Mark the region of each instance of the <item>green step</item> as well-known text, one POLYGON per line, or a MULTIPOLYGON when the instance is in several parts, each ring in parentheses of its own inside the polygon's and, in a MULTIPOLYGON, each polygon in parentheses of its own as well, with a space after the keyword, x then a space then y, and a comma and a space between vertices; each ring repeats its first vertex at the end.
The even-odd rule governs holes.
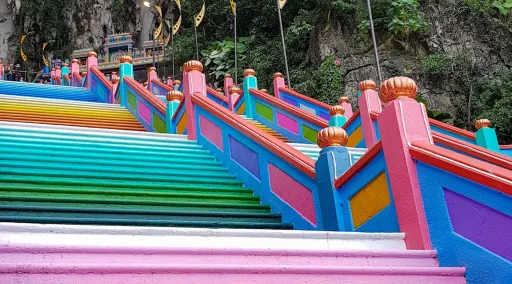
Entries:
POLYGON ((176 151, 164 149, 157 151, 125 149, 119 149, 114 147, 106 148, 100 148, 80 146, 72 146, 56 144, 49 144, 45 141, 41 141, 37 143, 33 142, 29 143, 25 142, 7 142, 0 140, 0 149, 5 148, 16 148, 21 149, 28 148, 42 150, 65 151, 92 152, 98 155, 109 154, 114 154, 144 156, 154 156, 165 159, 170 158, 194 159, 207 160, 211 160, 214 158, 205 151, 200 153, 184 153, 180 151, 176 151))
MULTIPOLYGON (((78 165, 97 166, 124 167, 133 167, 140 168, 141 164, 137 161, 118 161, 110 159, 103 159, 99 157, 95 159, 87 158, 60 157, 56 156, 29 155, 20 152, 20 154, 12 154, 2 153, 1 159, 6 160, 33 162, 60 163, 66 163, 78 165)), ((220 165, 216 165, 192 164, 158 162, 145 162, 142 164, 145 169, 158 169, 162 171, 187 170, 199 170, 211 172, 228 172, 228 170, 220 165)))
POLYGON ((9 216, 40 217, 61 218, 59 217, 74 218, 115 219, 133 220, 178 221, 224 221, 251 222, 264 223, 281 223, 281 217, 279 214, 265 213, 245 213, 233 212, 229 213, 210 211, 212 212, 178 211, 150 210, 135 210, 93 207, 89 208, 82 208, 55 206, 51 208, 42 206, 22 206, 0 205, 0 215, 4 217, 9 216))
POLYGON ((33 176, 56 177, 88 178, 104 180, 119 181, 144 181, 170 183, 220 184, 229 185, 237 185, 242 186, 242 183, 231 177, 211 177, 189 176, 156 175, 144 175, 119 173, 99 172, 88 172, 77 170, 68 170, 40 169, 25 167, 17 168, 0 166, 0 174, 14 175, 33 176))
MULTIPOLYGON (((79 186, 90 186, 120 188, 138 188, 170 190, 175 189, 194 189, 202 186, 188 183, 180 184, 176 183, 174 184, 166 182, 129 181, 121 180, 116 181, 84 178, 58 177, 30 176, 0 174, 0 182, 15 183, 27 183, 51 185, 60 184, 58 185, 79 186)), ((239 184, 214 184, 207 184, 207 188, 211 190, 238 191, 244 188, 239 184)))
POLYGON ((0 159, 0 168, 26 168, 52 170, 60 170, 96 173, 104 175, 106 174, 111 177, 116 177, 117 174, 143 175, 143 179, 151 179, 152 176, 167 177, 186 177, 188 176, 204 178, 232 179, 236 178, 226 172, 196 170, 184 169, 175 169, 171 171, 167 170, 154 169, 146 168, 145 165, 138 165, 134 164, 130 167, 110 166, 98 166, 92 167, 81 164, 67 163, 49 163, 44 161, 34 162, 22 161, 6 159, 0 159))
POLYGON ((59 145, 65 147, 92 147, 102 149, 120 149, 138 151, 150 151, 161 152, 163 151, 172 153, 176 152, 185 153, 196 153, 203 154, 208 152, 198 147, 180 147, 180 144, 160 146, 154 145, 144 145, 126 144, 80 140, 78 141, 68 141, 58 138, 41 137, 43 138, 24 137, 0 133, 0 141, 5 142, 30 143, 41 143, 59 145))
POLYGON ((138 192, 132 191, 117 191, 113 190, 107 191, 75 190, 48 190, 42 191, 38 189, 33 190, 14 187, 13 188, 0 190, 0 196, 15 194, 17 196, 59 198, 91 198, 100 199, 119 200, 154 201, 192 202, 198 201, 213 203, 253 204, 259 204, 260 202, 259 198, 255 196, 237 196, 216 194, 184 193, 172 193, 146 194, 143 190, 138 192))
POLYGON ((245 229, 275 229, 277 230, 292 229, 292 225, 279 223, 275 224, 259 223, 237 222, 220 222, 198 221, 172 221, 150 220, 134 220, 112 219, 79 218, 68 218, 62 217, 58 218, 38 217, 10 216, 0 216, 0 222, 32 223, 45 224, 57 224, 90 225, 113 225, 136 226, 155 226, 178 227, 212 228, 222 228, 245 229))
POLYGON ((255 212, 269 212, 270 208, 269 206, 258 204, 237 204, 228 202, 220 203, 212 203, 208 201, 173 201, 151 200, 125 199, 105 198, 101 199, 80 197, 55 197, 28 195, 15 193, 5 193, 0 194, 0 204, 8 204, 12 202, 22 202, 25 204, 33 202, 53 204, 81 204, 85 207, 101 204, 104 206, 115 205, 124 205, 128 208, 136 209, 140 206, 145 206, 142 208, 147 208, 160 207, 161 209, 174 210, 184 209, 186 208, 190 210, 200 208, 204 211, 215 209, 229 209, 234 211, 255 212))
POLYGON ((176 156, 178 157, 167 157, 163 158, 159 156, 136 155, 118 154, 111 154, 106 151, 100 155, 90 152, 86 152, 78 150, 74 151, 66 150, 61 149, 57 151, 51 150, 41 150, 34 147, 22 148, 18 148, 15 144, 11 147, 2 147, 0 142, 0 153, 4 154, 5 153, 26 155, 43 156, 81 158, 97 159, 100 158, 106 160, 138 162, 142 164, 147 162, 160 163, 165 162, 171 164, 188 164, 197 165, 197 164, 214 166, 213 165, 221 166, 221 163, 216 161, 210 155, 200 159, 191 158, 176 156))

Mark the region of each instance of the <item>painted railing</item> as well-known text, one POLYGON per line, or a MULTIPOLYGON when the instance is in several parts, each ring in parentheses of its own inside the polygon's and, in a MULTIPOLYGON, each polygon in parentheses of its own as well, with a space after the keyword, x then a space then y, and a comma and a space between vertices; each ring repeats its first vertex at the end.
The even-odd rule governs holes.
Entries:
POLYGON ((313 160, 271 135, 249 123, 239 116, 215 103, 204 95, 196 93, 191 98, 194 110, 194 116, 197 142, 216 157, 220 161, 246 186, 254 189, 256 194, 260 196, 263 204, 271 204, 273 212, 282 213, 284 223, 293 223, 295 229, 324 229, 317 225, 322 217, 316 207, 318 201, 313 160))
POLYGON ((63 86, 71 86, 71 79, 69 75, 68 74, 64 74, 66 75, 63 75, 63 86))
POLYGON ((509 157, 512 157, 512 145, 500 145, 500 149, 501 153, 509 157))
POLYGON ((290 105, 257 89, 250 89, 249 92, 253 101, 251 105, 252 107, 253 119, 274 130, 295 143, 316 143, 318 130, 319 131, 327 126, 327 122, 323 119, 290 105))
POLYGON ((166 104, 161 100, 150 92, 140 84, 132 78, 127 76, 123 78, 123 85, 124 90, 122 90, 126 96, 126 107, 144 127, 147 130, 152 132, 167 133, 166 124, 166 104))
POLYGON ((303 110, 326 120, 330 120, 329 110, 331 106, 329 105, 296 92, 287 88, 279 88, 279 98, 283 101, 294 106, 303 110))
POLYGON ((84 86, 82 84, 82 77, 77 73, 72 73, 72 86, 76 87, 80 87, 84 86))
POLYGON ((179 105, 175 113, 172 118, 172 122, 171 131, 169 131, 173 134, 188 134, 187 127, 187 121, 186 108, 184 102, 182 101, 179 105))
POLYGON ((172 87, 165 84, 156 79, 152 79, 151 81, 150 88, 151 93, 158 96, 163 96, 165 97, 169 91, 170 91, 173 89, 172 87))
POLYGON ((100 98, 100 102, 111 103, 113 102, 112 89, 112 84, 96 66, 92 66, 90 69, 91 73, 90 78, 90 90, 100 98))
POLYGON ((466 142, 450 136, 439 133, 435 131, 432 131, 432 135, 435 145, 451 150, 455 152, 475 158, 507 169, 512 170, 512 158, 489 150, 474 144, 466 142))
POLYGON ((220 105, 226 108, 229 108, 229 104, 228 99, 227 97, 221 94, 212 88, 208 87, 207 88, 207 97, 215 102, 220 105))
POLYGON ((441 266, 463 266, 467 268, 466 278, 469 283, 509 283, 512 278, 512 247, 509 242, 512 231, 512 171, 459 154, 425 142, 413 142, 410 148, 411 155, 416 160, 416 168, 433 249, 437 250, 441 266))
POLYGON ((245 100, 244 96, 240 96, 234 104, 234 112, 239 115, 244 115, 245 113, 246 103, 245 105, 245 100))
POLYGON ((363 130, 361 122, 360 112, 358 109, 353 115, 343 126, 348 135, 347 147, 362 148, 367 148, 365 143, 363 130))
POLYGON ((472 144, 476 144, 476 142, 475 133, 465 130, 456 127, 439 121, 433 119, 429 119, 429 122, 431 130, 458 139, 472 144))
POLYGON ((338 230, 343 231, 372 232, 400 232, 399 228, 394 200, 389 181, 387 168, 382 149, 382 144, 378 143, 364 155, 350 168, 334 182, 336 211, 338 223, 338 230))

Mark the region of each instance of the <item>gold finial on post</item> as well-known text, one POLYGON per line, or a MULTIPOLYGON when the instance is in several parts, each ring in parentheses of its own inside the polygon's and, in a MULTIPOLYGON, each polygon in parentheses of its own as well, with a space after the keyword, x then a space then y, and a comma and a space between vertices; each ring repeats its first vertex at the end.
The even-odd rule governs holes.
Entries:
POLYGON ((97 53, 93 51, 89 51, 88 53, 88 57, 96 57, 97 59, 97 53))
POLYGON ((347 97, 340 97, 338 101, 339 104, 345 103, 349 103, 349 98, 347 97))
POLYGON ((239 87, 235 86, 231 86, 229 89, 229 93, 232 94, 237 94, 241 95, 242 94, 242 90, 239 87))
POLYGON ((344 129, 340 127, 332 127, 332 126, 323 129, 317 133, 317 143, 320 148, 324 148, 332 146, 345 146, 348 141, 348 135, 344 129))
POLYGON ((172 90, 168 92, 166 96, 167 101, 171 102, 172 101, 177 101, 181 102, 184 96, 183 93, 177 90, 172 90))
POLYGON ((283 74, 279 72, 275 72, 277 73, 274 73, 273 78, 275 79, 279 77, 283 78, 283 74))
POLYGON ((245 76, 243 77, 251 76, 255 76, 256 74, 255 70, 251 69, 245 69, 243 75, 245 76))
POLYGON ((407 77, 395 77, 389 79, 385 81, 380 85, 379 92, 379 96, 382 103, 386 104, 394 100, 402 98, 406 98, 415 99, 417 92, 417 87, 415 81, 407 77))
POLYGON ((492 125, 491 124, 490 120, 486 119, 480 119, 475 122, 475 127, 478 131, 479 130, 483 128, 488 128, 492 125))
POLYGON ((201 62, 196 60, 193 60, 186 62, 183 67, 185 72, 187 72, 196 71, 203 72, 203 66, 201 62))
POLYGON ((132 57, 126 55, 122 55, 124 56, 121 56, 119 60, 121 64, 122 63, 128 63, 132 64, 133 60, 132 57))
POLYGON ((376 90, 376 83, 372 80, 364 80, 366 81, 361 81, 358 85, 358 91, 359 89, 362 93, 363 92, 367 90, 376 90))
POLYGON ((230 74, 225 74, 224 76, 225 80, 227 78, 232 78, 232 75, 230 74))
POLYGON ((329 111, 330 116, 343 115, 345 114, 345 108, 339 105, 335 105, 331 107, 329 111))

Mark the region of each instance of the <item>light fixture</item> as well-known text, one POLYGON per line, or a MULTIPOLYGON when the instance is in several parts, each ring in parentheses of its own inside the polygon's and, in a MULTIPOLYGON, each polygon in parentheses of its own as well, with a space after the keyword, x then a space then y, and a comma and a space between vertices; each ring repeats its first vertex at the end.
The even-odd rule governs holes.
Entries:
POLYGON ((144 1, 143 5, 144 3, 144 6, 149 7, 151 7, 153 4, 147 1, 144 1))

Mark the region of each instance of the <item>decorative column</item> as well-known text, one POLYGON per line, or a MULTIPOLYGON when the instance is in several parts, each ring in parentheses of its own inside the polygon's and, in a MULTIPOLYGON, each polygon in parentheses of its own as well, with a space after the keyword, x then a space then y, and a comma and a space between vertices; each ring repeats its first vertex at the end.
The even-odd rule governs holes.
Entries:
POLYGON ((112 91, 110 103, 114 104, 118 104, 119 102, 117 101, 115 96, 117 92, 119 85, 120 80, 118 74, 117 76, 117 72, 112 72, 112 76, 111 80, 112 84, 112 91))
POLYGON ((120 82, 119 85, 120 91, 119 89, 120 105, 124 107, 127 105, 127 98, 126 89, 124 85, 124 80, 123 82, 124 77, 132 77, 133 79, 133 67, 132 63, 133 61, 131 57, 127 56, 121 56, 119 60, 120 61, 119 78, 120 82))
POLYGON ((62 83, 62 78, 61 80, 62 76, 61 67, 59 66, 57 66, 55 72, 55 77, 57 82, 56 85, 61 85, 62 83))
POLYGON ((341 127, 347 122, 347 118, 344 116, 345 110, 342 106, 338 105, 336 105, 331 107, 329 113, 331 117, 329 121, 329 126, 341 127))
POLYGON ((258 84, 256 76, 255 78, 256 72, 252 69, 246 69, 244 72, 243 89, 243 93, 246 109, 246 116, 251 119, 254 118, 254 108, 255 108, 252 96, 249 91, 251 89, 258 89, 258 84))
POLYGON ((87 75, 86 86, 89 90, 90 88, 91 74, 92 74, 90 69, 91 69, 92 66, 97 66, 98 62, 97 55, 97 53, 93 51, 91 51, 88 53, 87 64, 87 75))
POLYGON ((495 129, 490 127, 492 123, 487 119, 480 119, 475 122, 475 127, 477 130, 475 134, 476 136, 476 143, 477 145, 492 151, 500 153, 500 149, 495 129))
POLYGON ((64 85, 66 84, 65 79, 65 75, 68 75, 68 79, 69 77, 69 70, 68 63, 63 63, 61 79, 61 84, 64 85))
POLYGON ((0 80, 4 80, 4 71, 5 73, 4 69, 4 65, 2 61, 0 59, 0 80))
POLYGON ((55 83, 56 70, 57 69, 53 68, 51 70, 51 84, 54 85, 55 83))
MULTIPOLYGON (((389 180, 397 214, 400 231, 405 233, 405 241, 408 249, 423 250, 428 250, 432 248, 421 195, 415 163, 410 154, 409 145, 415 141, 423 141, 433 144, 426 110, 424 105, 419 103, 415 100, 417 89, 415 82, 411 79, 406 77, 396 77, 387 80, 380 85, 379 96, 385 106, 378 118, 378 127, 386 131, 381 131, 381 138, 389 180)), ((364 90, 361 98, 366 94, 364 90)))
POLYGON ((150 90, 152 94, 153 92, 152 84, 152 80, 158 80, 158 76, 155 67, 150 67, 149 70, 147 80, 148 86, 148 90, 150 90))
POLYGON ((353 108, 348 97, 340 97, 338 101, 338 104, 344 108, 345 112, 345 116, 348 120, 349 119, 353 116, 353 108))
POLYGON ((174 80, 173 83, 173 89, 175 90, 179 90, 179 89, 181 85, 181 81, 179 80, 174 80))
POLYGON ((273 81, 273 87, 274 95, 277 99, 281 99, 279 89, 283 87, 286 87, 285 81, 283 77, 283 74, 279 72, 278 72, 273 75, 274 80, 273 81))
POLYGON ((78 75, 79 71, 79 60, 77 59, 72 59, 71 68, 71 72, 72 74, 77 73, 78 75))
POLYGON ((328 127, 320 131, 317 136, 317 143, 321 150, 320 155, 315 164, 317 190, 314 194, 315 210, 317 212, 317 225, 319 230, 330 231, 341 231, 344 227, 343 216, 334 184, 335 180, 350 168, 350 156, 345 146, 348 140, 348 136, 344 129, 337 127, 328 127))
POLYGON ((234 85, 234 81, 231 75, 229 74, 225 74, 224 77, 224 95, 225 93, 228 99, 228 104, 229 110, 234 111, 234 105, 236 101, 236 99, 234 99, 231 97, 230 88, 234 85))
POLYGON ((370 149, 378 142, 377 131, 376 126, 373 121, 371 115, 372 112, 379 113, 382 111, 382 106, 377 92, 376 91, 376 86, 375 82, 370 80, 366 80, 359 83, 358 87, 361 92, 361 95, 358 99, 361 121, 366 148, 370 149))
POLYGON ((167 85, 172 87, 173 86, 173 82, 172 77, 167 77, 166 85, 167 83, 167 85))
POLYGON ((82 81, 81 80, 81 85, 83 88, 87 75, 87 71, 86 73, 85 71, 81 73, 82 81))
POLYGON ((184 63, 184 70, 183 77, 184 83, 183 90, 185 102, 186 112, 187 126, 188 140, 196 140, 197 134, 196 132, 195 113, 191 99, 191 97, 194 93, 198 93, 206 97, 206 80, 204 74, 202 73, 203 69, 203 66, 201 62, 194 60, 184 63))
POLYGON ((172 90, 167 93, 166 98, 168 102, 167 104, 166 117, 166 129, 167 133, 172 134, 176 134, 176 126, 172 123, 172 119, 184 97, 182 93, 180 91, 176 90, 172 90))

